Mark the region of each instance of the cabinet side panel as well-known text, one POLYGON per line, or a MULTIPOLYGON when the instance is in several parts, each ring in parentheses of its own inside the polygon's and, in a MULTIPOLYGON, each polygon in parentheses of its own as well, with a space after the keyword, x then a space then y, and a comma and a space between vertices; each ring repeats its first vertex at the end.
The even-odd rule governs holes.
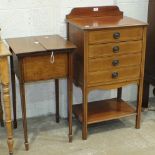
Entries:
POLYGON ((83 80, 84 64, 84 32, 76 27, 70 24, 68 24, 68 40, 72 41, 77 47, 77 48, 74 53, 73 56, 73 74, 74 82, 76 86, 80 86, 83 85, 83 80))

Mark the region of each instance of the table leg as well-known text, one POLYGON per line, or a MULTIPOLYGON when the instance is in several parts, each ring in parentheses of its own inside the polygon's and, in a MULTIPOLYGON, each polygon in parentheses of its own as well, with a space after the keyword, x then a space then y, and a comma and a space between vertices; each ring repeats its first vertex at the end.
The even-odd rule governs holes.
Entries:
POLYGON ((2 89, 3 95, 4 107, 5 117, 5 121, 7 133, 7 139, 9 151, 10 155, 14 154, 13 153, 13 136, 12 125, 11 112, 10 95, 9 84, 10 86, 9 77, 9 67, 7 57, 4 57, 0 58, 0 67, 1 73, 2 89))
POLYGON ((24 133, 25 147, 26 151, 30 150, 29 149, 28 137, 27 124, 26 109, 25 93, 25 90, 24 83, 20 81, 20 89, 21 101, 22 113, 23 125, 24 133))
POLYGON ((2 105, 1 92, 0 93, 0 121, 1 127, 4 127, 3 112, 2 105))
POLYGON ((14 122, 13 120, 14 126, 15 130, 17 127, 17 119, 16 115, 17 117, 16 110, 16 87, 15 74, 14 69, 13 58, 14 57, 10 56, 10 64, 11 70, 10 68, 11 72, 11 77, 12 91, 12 96, 13 110, 14 122))
POLYGON ((68 98, 68 115, 69 129, 69 142, 72 142, 72 111, 73 97, 73 75, 72 70, 73 72, 72 65, 72 54, 69 54, 69 61, 68 66, 69 70, 68 68, 69 72, 69 77, 67 79, 67 84, 68 98))
POLYGON ((55 79, 55 94, 56 108, 56 121, 58 124, 60 119, 59 116, 59 79, 55 79))
POLYGON ((117 100, 121 100, 122 96, 122 88, 123 87, 117 89, 117 100))

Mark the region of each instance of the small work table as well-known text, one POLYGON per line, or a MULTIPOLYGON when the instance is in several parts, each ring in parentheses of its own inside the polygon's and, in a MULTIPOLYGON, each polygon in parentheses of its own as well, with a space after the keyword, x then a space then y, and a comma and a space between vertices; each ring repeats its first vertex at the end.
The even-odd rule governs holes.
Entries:
POLYGON ((9 71, 8 56, 12 55, 11 54, 8 49, 7 49, 2 41, 0 41, 0 78, 2 86, 3 99, 4 107, 5 118, 5 122, 7 133, 7 139, 9 150, 10 155, 12 155, 13 151, 13 138, 12 125, 11 112, 10 95, 10 89, 9 91, 10 85, 10 76, 9 71))
POLYGON ((17 127, 16 114, 16 99, 15 78, 15 74, 19 80, 20 86, 21 103, 22 109, 23 126, 24 130, 25 146, 25 150, 29 150, 28 136, 27 131, 26 108, 25 95, 25 91, 24 84, 26 83, 38 81, 45 80, 55 79, 56 101, 56 121, 59 122, 59 83, 58 79, 67 77, 68 95, 68 103, 69 137, 69 141, 72 142, 72 52, 77 47, 69 41, 67 41, 61 37, 57 35, 49 35, 45 36, 35 36, 18 38, 14 38, 6 39, 7 43, 12 54, 10 61, 11 67, 11 74, 12 74, 11 78, 12 82, 13 98, 14 120, 14 127, 17 127))

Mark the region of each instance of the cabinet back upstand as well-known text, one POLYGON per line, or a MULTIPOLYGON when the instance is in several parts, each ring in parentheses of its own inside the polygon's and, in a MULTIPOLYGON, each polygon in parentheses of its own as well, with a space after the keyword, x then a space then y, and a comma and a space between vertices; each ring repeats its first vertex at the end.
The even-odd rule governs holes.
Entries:
POLYGON ((82 89, 83 97, 83 103, 74 106, 73 111, 75 115, 82 123, 82 135, 83 139, 87 139, 87 128, 89 124, 120 118, 136 114, 136 128, 140 128, 141 107, 142 101, 143 81, 144 73, 145 51, 146 34, 147 24, 137 20, 123 16, 123 12, 121 12, 117 6, 105 6, 103 7, 92 7, 74 8, 69 15, 66 16, 67 22, 68 40, 72 41, 77 47, 77 48, 73 56, 74 84, 82 89), (88 95, 90 91, 96 90, 97 89, 103 89, 108 90, 113 89, 117 89, 117 98, 102 101, 90 102, 88 105, 88 95), (134 108, 124 101, 122 99, 122 87, 130 84, 137 84, 138 90, 137 106, 138 107, 134 108))

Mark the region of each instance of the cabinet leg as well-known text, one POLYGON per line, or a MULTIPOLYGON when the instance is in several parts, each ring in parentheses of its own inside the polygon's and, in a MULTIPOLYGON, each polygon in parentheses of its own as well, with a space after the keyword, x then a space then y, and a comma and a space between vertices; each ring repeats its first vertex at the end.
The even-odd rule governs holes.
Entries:
POLYGON ((13 58, 14 57, 10 56, 10 62, 11 70, 10 68, 11 72, 11 78, 12 92, 12 96, 13 110, 13 115, 14 119, 13 123, 15 130, 17 127, 17 119, 16 115, 17 117, 16 110, 16 86, 15 75, 14 71, 13 58))
POLYGON ((143 84, 141 81, 140 84, 138 86, 138 90, 137 103, 137 110, 136 123, 136 128, 139 129, 140 127, 141 116, 142 104, 142 100, 143 88, 143 84))
POLYGON ((121 100, 122 96, 122 88, 118 88, 117 91, 117 100, 121 100))
POLYGON ((148 108, 149 96, 149 86, 150 84, 148 82, 144 81, 144 86, 143 93, 142 106, 144 108, 148 108))
POLYGON ((22 112, 23 126, 24 133, 25 147, 26 150, 29 150, 28 136, 27 129, 27 122, 26 113, 26 109, 25 94, 25 88, 23 83, 20 83, 20 88, 21 102, 22 112))
POLYGON ((83 140, 87 140, 88 131, 87 126, 88 128, 87 123, 88 109, 88 95, 86 90, 83 90, 83 114, 82 129, 82 136, 83 140))

